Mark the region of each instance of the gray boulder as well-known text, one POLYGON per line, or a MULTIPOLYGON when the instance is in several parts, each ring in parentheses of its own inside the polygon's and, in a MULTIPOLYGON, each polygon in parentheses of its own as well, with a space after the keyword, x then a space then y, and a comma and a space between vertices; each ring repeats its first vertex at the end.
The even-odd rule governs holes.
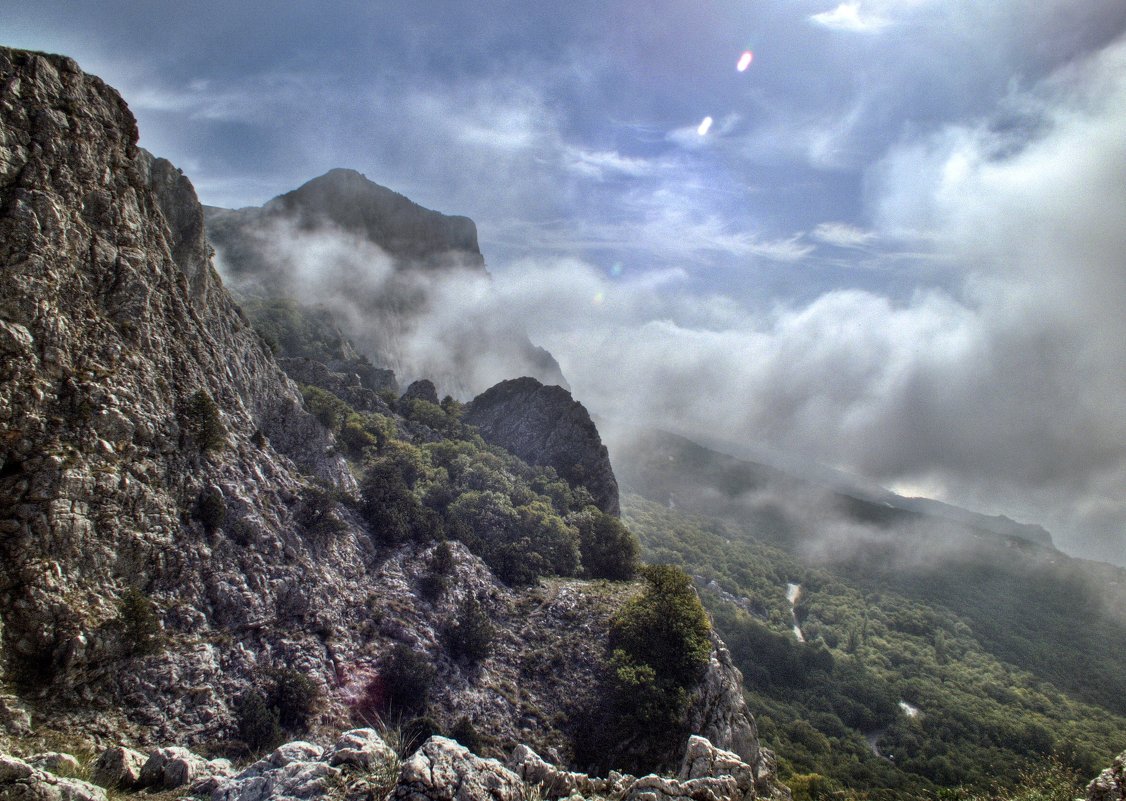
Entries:
POLYGON ((147 760, 145 755, 137 751, 121 746, 115 746, 104 751, 95 761, 92 767, 92 781, 97 785, 110 789, 132 789, 139 784, 142 770, 147 760))
POLYGON ((340 782, 341 771, 322 762, 295 761, 256 775, 240 775, 222 783, 211 792, 210 801, 293 801, 324 798, 340 782))
POLYGON ((398 757, 373 728, 362 728, 345 732, 330 749, 324 753, 323 760, 333 767, 346 767, 367 772, 378 771, 396 763, 398 757))
POLYGON ((38 768, 19 758, 0 754, 0 798, 4 801, 107 801, 105 790, 82 780, 59 777, 50 772, 38 768))
POLYGON ((142 788, 161 789, 167 790, 182 787, 213 778, 229 776, 234 772, 230 762, 224 759, 208 760, 182 747, 167 747, 152 751, 141 770, 138 786, 142 788))
POLYGON ((444 737, 432 736, 402 765, 399 782, 391 796, 397 801, 524 801, 524 785, 518 776, 494 759, 484 759, 475 755, 455 741, 444 737))

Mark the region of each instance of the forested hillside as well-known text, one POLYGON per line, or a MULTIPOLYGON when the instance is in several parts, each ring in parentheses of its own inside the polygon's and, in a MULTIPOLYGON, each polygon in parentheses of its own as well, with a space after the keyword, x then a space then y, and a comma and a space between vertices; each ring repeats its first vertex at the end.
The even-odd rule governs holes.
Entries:
MULTIPOLYGON (((920 586, 912 573, 859 575, 857 568, 813 567, 780 547, 763 542, 753 525, 692 514, 627 493, 623 498, 623 519, 640 536, 645 560, 680 564, 697 579, 703 599, 744 676, 748 700, 757 717, 764 742, 776 749, 791 786, 862 790, 875 797, 895 797, 903 791, 934 791, 941 787, 1015 785, 1030 764, 1052 759, 1084 776, 1121 750, 1126 724, 1115 683, 1123 680, 1105 651, 1074 648, 1075 634, 1062 630, 1071 606, 1049 592, 1061 584, 1040 581, 1043 603, 1032 604, 1022 593, 1029 588, 1014 576, 1008 584, 983 583, 997 571, 954 564, 920 586), (788 585, 801 585, 796 607, 787 600, 788 585), (994 639, 1007 620, 1016 631, 1005 631, 1000 646, 994 639), (805 642, 800 642, 793 628, 796 623, 805 642)), ((1118 636, 1119 631, 1094 628, 1090 636, 1118 636)), ((1078 603, 1092 603, 1089 592, 1078 603)))

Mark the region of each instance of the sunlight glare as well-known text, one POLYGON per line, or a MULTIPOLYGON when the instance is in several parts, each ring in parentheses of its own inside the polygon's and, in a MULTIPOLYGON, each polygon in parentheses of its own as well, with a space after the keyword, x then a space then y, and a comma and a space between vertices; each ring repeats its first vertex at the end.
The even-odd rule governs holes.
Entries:
POLYGON ((713 120, 711 116, 706 116, 702 121, 698 127, 697 130, 698 135, 705 136, 709 131, 713 123, 713 120))
POLYGON ((737 69, 740 73, 746 71, 753 61, 753 53, 749 50, 745 50, 742 54, 737 64, 737 69))

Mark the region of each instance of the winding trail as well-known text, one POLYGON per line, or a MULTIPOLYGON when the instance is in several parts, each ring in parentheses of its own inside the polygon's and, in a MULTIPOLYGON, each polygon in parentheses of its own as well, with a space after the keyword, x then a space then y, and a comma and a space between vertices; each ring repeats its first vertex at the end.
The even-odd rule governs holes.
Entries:
POLYGON ((795 608, 797 603, 801 596, 801 585, 794 583, 788 583, 786 596, 791 606, 792 629, 799 643, 805 643, 805 638, 797 622, 795 608))

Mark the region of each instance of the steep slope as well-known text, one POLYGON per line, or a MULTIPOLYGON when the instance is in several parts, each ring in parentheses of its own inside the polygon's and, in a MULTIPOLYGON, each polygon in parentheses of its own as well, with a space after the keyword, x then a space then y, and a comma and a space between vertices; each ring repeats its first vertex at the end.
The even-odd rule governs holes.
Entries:
MULTIPOLYGON (((450 543, 445 557, 419 531, 403 542, 360 515, 386 512, 369 494, 385 487, 367 477, 363 508, 341 442, 313 415, 219 281, 201 235, 201 212, 189 181, 169 164, 138 149, 135 123, 120 95, 67 58, 3 49, 0 53, 0 448, 0 652, 6 688, 21 697, 0 696, 0 737, 27 729, 19 704, 30 706, 35 725, 100 743, 203 744, 220 751, 237 738, 270 738, 268 698, 277 702, 275 723, 294 730, 337 728, 409 707, 445 731, 470 718, 494 752, 525 742, 566 764, 585 711, 605 679, 609 621, 637 590, 636 584, 566 581, 509 588, 460 543, 450 543), (409 705, 387 691, 396 655, 405 652, 430 667, 433 683, 409 705), (472 606, 489 622, 491 649, 467 659, 461 629, 472 606)), ((734 669, 716 640, 707 669, 687 709, 687 725, 766 768, 734 669)), ((403 435, 437 447, 443 437, 422 424, 375 412, 363 422, 377 427, 384 455, 421 454, 403 435)), ((491 459, 472 475, 503 485, 516 481, 491 459)), ((318 417, 344 403, 321 390, 318 417)))
MULTIPOLYGON (((349 169, 335 169, 259 207, 236 210, 206 208, 208 236, 218 250, 227 279, 243 299, 259 301, 247 307, 257 327, 269 327, 275 323, 268 301, 288 298, 305 307, 318 303, 331 310, 338 324, 375 365, 392 369, 407 382, 422 377, 433 379, 444 392, 467 398, 504 378, 528 374, 556 384, 566 384, 558 365, 548 352, 533 345, 521 327, 504 316, 466 304, 466 298, 487 298, 492 291, 472 220, 427 209, 349 169)), ((283 351, 283 356, 305 355, 283 351)))

